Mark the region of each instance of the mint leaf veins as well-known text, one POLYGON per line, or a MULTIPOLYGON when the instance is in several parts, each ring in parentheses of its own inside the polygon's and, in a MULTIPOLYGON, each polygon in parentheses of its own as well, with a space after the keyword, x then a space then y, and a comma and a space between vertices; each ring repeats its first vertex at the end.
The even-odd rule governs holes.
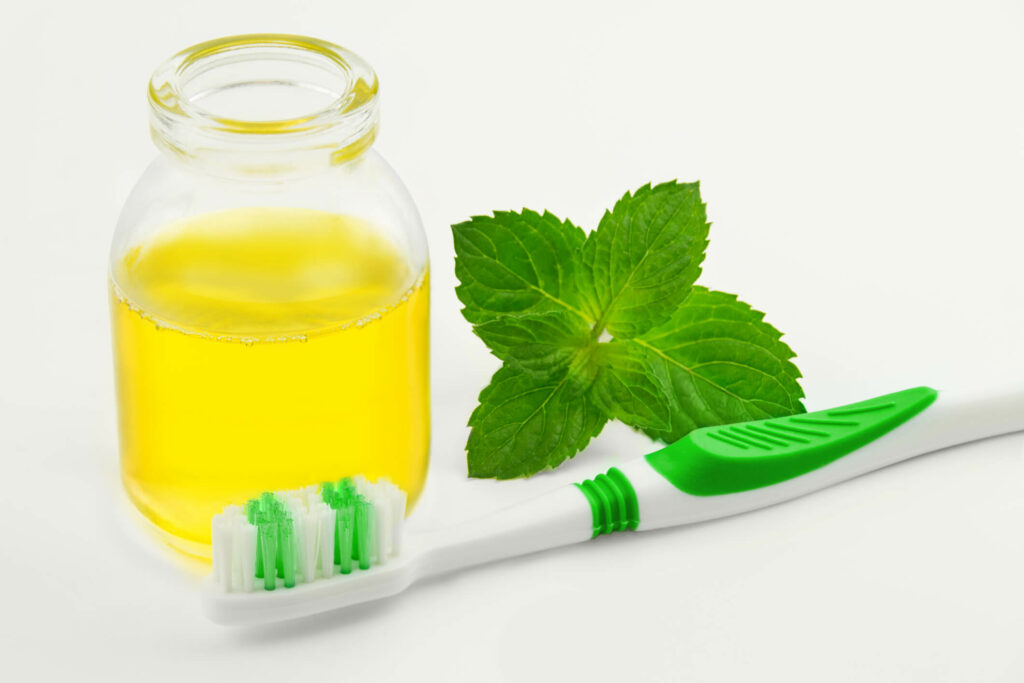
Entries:
POLYGON ((708 242, 709 227, 697 183, 668 182, 623 195, 591 234, 546 212, 495 212, 453 226, 459 298, 475 332, 503 363, 482 393, 469 421, 468 470, 471 477, 516 478, 553 468, 585 447, 609 419, 617 419, 661 441, 674 441, 697 427, 803 412, 800 373, 792 362, 793 352, 762 314, 731 295, 695 286, 708 242))

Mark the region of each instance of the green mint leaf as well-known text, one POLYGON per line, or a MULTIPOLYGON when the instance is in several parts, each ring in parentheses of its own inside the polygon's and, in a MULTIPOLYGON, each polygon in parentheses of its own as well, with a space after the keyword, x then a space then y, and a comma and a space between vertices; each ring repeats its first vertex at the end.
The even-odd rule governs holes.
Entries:
POLYGON ((590 327, 576 314, 554 311, 549 313, 517 316, 503 316, 474 326, 474 332, 480 337, 496 356, 528 372, 546 376, 562 370, 571 363, 574 357, 585 349, 590 342, 590 327))
POLYGON ((548 213, 540 214, 527 210, 520 212, 495 212, 493 216, 477 216, 468 221, 452 226, 456 256, 456 274, 461 283, 456 289, 457 296, 464 305, 463 314, 470 323, 483 323, 505 314, 524 315, 566 310, 585 319, 577 286, 578 253, 586 238, 581 229, 548 213))
POLYGON ((573 396, 570 391, 571 381, 567 371, 558 376, 542 378, 507 364, 497 371, 488 386, 481 392, 478 405, 468 421, 471 431, 467 446, 469 476, 474 477, 490 477, 505 479, 527 476, 554 467, 583 449, 590 440, 600 432, 607 418, 584 394, 573 396))
POLYGON ((663 384, 663 380, 652 368, 645 348, 627 341, 614 340, 608 343, 599 344, 594 353, 594 362, 597 367, 596 375, 592 386, 592 397, 595 402, 609 418, 617 419, 637 429, 664 431, 671 427, 671 418, 667 387, 663 384))
POLYGON ((700 427, 804 412, 801 402, 803 392, 797 381, 801 375, 791 360, 795 354, 780 338, 782 333, 763 320, 764 315, 730 294, 694 287, 691 294, 667 322, 635 339, 620 342, 643 354, 653 384, 660 384, 665 390, 664 398, 670 418, 665 428, 636 419, 621 418, 656 439, 671 442, 700 427))
POLYGON ((709 226, 697 183, 681 184, 673 181, 654 186, 648 185, 625 195, 603 217, 597 229, 588 236, 583 247, 580 286, 584 293, 586 312, 596 323, 597 332, 606 330, 617 338, 633 338, 666 321, 683 301, 699 274, 708 240, 709 226))
POLYGON ((699 427, 802 412, 800 374, 792 362, 793 353, 761 313, 731 295, 693 286, 703 262, 709 228, 698 185, 673 182, 643 187, 622 197, 589 236, 568 221, 526 210, 477 217, 453 226, 456 254, 457 295, 464 305, 463 315, 503 365, 483 391, 469 421, 470 435, 466 448, 470 476, 504 479, 529 475, 556 466, 585 447, 609 419, 617 419, 659 440, 672 441, 699 427))

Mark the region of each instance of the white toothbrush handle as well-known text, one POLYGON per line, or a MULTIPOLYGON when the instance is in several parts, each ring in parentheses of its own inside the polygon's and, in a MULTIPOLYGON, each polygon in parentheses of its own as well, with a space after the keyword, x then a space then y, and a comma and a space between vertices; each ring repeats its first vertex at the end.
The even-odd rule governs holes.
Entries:
MULTIPOLYGON (((824 464, 782 481, 737 492, 698 495, 681 489, 651 465, 651 456, 638 458, 579 485, 569 486, 477 520, 432 534, 428 539, 423 573, 432 574, 583 541, 604 533, 630 528, 645 530, 688 524, 737 514, 787 501, 905 460, 951 446, 1024 429, 1024 386, 1005 391, 974 395, 949 395, 925 388, 913 389, 845 407, 795 417, 800 428, 813 431, 831 423, 832 432, 826 440, 839 440, 864 429, 867 421, 902 408, 908 397, 927 405, 887 432, 824 464)), ((755 452, 743 455, 753 461, 765 454, 785 458, 791 455, 755 452)), ((740 425, 744 429, 758 425, 769 420, 740 425)))
POLYGON ((830 463, 791 479, 760 488, 721 495, 691 495, 677 488, 651 466, 646 458, 637 459, 620 468, 635 487, 640 503, 639 529, 644 530, 697 522, 741 513, 784 502, 917 456, 985 438, 1024 430, 1024 385, 1009 389, 981 394, 956 395, 940 392, 933 403, 898 427, 830 463))
POLYGON ((541 496, 470 521, 423 535, 421 541, 423 550, 419 567, 419 576, 429 576, 489 562, 589 540, 592 536, 592 513, 586 499, 576 486, 564 486, 541 496))

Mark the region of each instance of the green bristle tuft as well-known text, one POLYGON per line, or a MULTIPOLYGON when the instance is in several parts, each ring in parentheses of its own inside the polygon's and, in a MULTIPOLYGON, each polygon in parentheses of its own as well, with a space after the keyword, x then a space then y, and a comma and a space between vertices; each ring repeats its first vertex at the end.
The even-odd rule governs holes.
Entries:
POLYGON ((336 549, 340 555, 340 573, 345 574, 349 574, 352 569, 353 549, 354 511, 351 506, 345 506, 337 511, 338 523, 338 534, 336 540, 336 549))
MULTIPOLYGON (((264 567, 268 569, 275 566, 277 554, 277 540, 278 532, 276 523, 271 521, 261 521, 258 534, 261 544, 263 563, 264 567)), ((276 589, 276 577, 274 572, 269 570, 264 572, 264 589, 270 591, 276 589)))
POLYGON ((282 540, 283 530, 287 523, 277 514, 273 523, 277 532, 276 538, 277 544, 277 552, 275 558, 276 577, 280 578, 284 578, 283 554, 282 550, 283 546, 282 540))
MULTIPOLYGON (((367 529, 360 534, 357 528, 357 510, 360 505, 368 505, 363 497, 357 493, 355 484, 351 478, 341 478, 336 484, 326 484, 322 486, 321 491, 324 502, 336 511, 334 555, 334 564, 338 566, 340 573, 347 574, 351 572, 354 560, 362 570, 370 567, 368 552, 360 549, 360 543, 369 548, 372 533, 367 529)), ((365 510, 361 516, 367 516, 365 510)))
POLYGON ((283 522, 279 524, 280 541, 279 550, 279 557, 282 564, 284 585, 287 589, 295 586, 295 551, 293 525, 292 520, 286 516, 283 522))
POLYGON ((246 516, 257 528, 255 568, 255 577, 264 580, 264 589, 275 590, 277 578, 282 578, 286 587, 295 586, 296 555, 295 534, 294 524, 284 504, 272 493, 264 492, 258 498, 248 501, 245 506, 246 516))
MULTIPOLYGON (((321 497, 325 504, 326 504, 337 512, 339 508, 338 503, 338 493, 333 482, 326 482, 321 485, 321 497)), ((338 539, 340 536, 339 516, 336 513, 334 534, 335 538, 333 564, 338 566, 341 561, 338 539)))
POLYGON ((358 561, 360 569, 368 569, 370 565, 370 543, 372 539, 370 534, 372 506, 359 495, 354 503, 355 513, 355 531, 353 559, 358 561))
POLYGON ((262 539, 262 535, 259 531, 259 526, 262 521, 262 517, 260 509, 260 501, 257 499, 252 499, 246 503, 246 511, 250 524, 257 526, 255 578, 264 578, 263 546, 262 539))

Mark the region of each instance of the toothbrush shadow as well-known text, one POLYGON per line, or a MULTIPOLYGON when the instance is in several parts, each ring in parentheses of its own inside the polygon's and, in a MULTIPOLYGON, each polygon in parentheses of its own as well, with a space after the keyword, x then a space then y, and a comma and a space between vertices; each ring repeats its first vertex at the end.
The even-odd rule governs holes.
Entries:
POLYGON ((229 638, 241 646, 276 644, 297 639, 304 639, 316 634, 322 635, 327 632, 343 632, 349 628, 365 629, 367 624, 387 616, 398 608, 397 603, 401 596, 388 599, 382 599, 358 605, 282 622, 226 629, 229 638))
MULTIPOLYGON (((458 583, 468 572, 517 571, 533 563, 544 562, 547 557, 554 563, 564 553, 576 552, 574 545, 506 559, 498 562, 468 567, 417 581, 405 591, 396 595, 349 607, 282 622, 226 629, 228 636, 240 646, 269 645, 331 632, 341 633, 350 628, 366 629, 367 625, 379 620, 392 617, 407 605, 410 591, 453 590, 452 584, 458 583)), ((625 543, 638 540, 629 538, 629 534, 616 534, 601 539, 602 543, 610 544, 625 543)), ((684 531, 680 529, 658 530, 657 535, 663 532, 684 531)))

